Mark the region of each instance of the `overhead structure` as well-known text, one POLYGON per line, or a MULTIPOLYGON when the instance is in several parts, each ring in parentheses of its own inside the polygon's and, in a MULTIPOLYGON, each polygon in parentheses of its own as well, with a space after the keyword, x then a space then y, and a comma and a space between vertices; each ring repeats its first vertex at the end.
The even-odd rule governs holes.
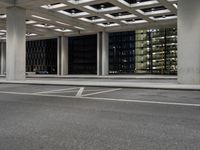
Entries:
MULTIPOLYGON (((14 5, 26 9, 26 20, 27 30, 26 37, 32 39, 40 37, 41 38, 63 36, 67 35, 68 36, 101 32, 111 32, 137 29, 138 28, 143 28, 172 26, 176 26, 177 20, 177 0, 30 0, 16 0, 14 4, 14 0, 0 0, 0 26, 2 30, 6 30, 6 8, 14 5)), ((1 39, 5 39, 5 35, 1 35, 1 39)))

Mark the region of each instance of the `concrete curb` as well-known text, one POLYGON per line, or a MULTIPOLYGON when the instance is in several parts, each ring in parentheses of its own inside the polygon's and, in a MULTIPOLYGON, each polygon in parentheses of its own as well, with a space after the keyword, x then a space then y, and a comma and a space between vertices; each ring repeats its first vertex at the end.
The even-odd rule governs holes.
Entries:
POLYGON ((177 80, 177 77, 175 76, 167 76, 151 75, 129 75, 131 76, 127 75, 119 75, 113 76, 115 75, 102 76, 98 76, 82 75, 78 76, 80 75, 69 75, 65 76, 49 75, 29 75, 28 74, 27 79, 40 78, 40 79, 45 78, 49 78, 66 79, 135 79, 150 80, 148 79, 155 80, 177 80))
POLYGON ((0 83, 5 84, 18 84, 37 85, 46 85, 65 86, 86 86, 97 87, 101 87, 120 88, 128 88, 147 89, 154 89, 173 90, 183 90, 200 91, 200 85, 187 85, 175 84, 157 83, 133 83, 127 82, 129 83, 119 82, 121 83, 113 82, 96 82, 88 81, 90 82, 78 81, 50 81, 38 80, 30 81, 32 80, 28 80, 24 81, 0 81, 0 83))

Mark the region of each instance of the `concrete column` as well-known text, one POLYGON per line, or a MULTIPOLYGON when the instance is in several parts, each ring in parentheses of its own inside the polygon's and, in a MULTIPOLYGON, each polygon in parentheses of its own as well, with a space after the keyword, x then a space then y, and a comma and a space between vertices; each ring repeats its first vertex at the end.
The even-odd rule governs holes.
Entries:
MULTIPOLYGON (((1 64, 2 66, 1 62, 2 56, 1 58, 2 54, 1 50, 2 48, 0 46, 0 75, 2 75, 2 70, 1 69, 2 67, 1 64)), ((1 44, 1 43, 0 42, 0 44, 1 44)))
POLYGON ((199 28, 200 22, 200 11, 199 7, 200 5, 200 1, 198 0, 180 0, 178 4, 178 82, 184 84, 200 84, 200 32, 200 26, 199 28))
POLYGON ((109 34, 105 32, 102 32, 102 75, 104 76, 109 75, 109 34))
POLYGON ((61 75, 67 75, 70 73, 68 72, 69 68, 68 70, 69 66, 68 68, 69 63, 68 60, 69 62, 68 54, 69 56, 68 49, 68 37, 63 36, 61 37, 60 38, 60 60, 61 64, 60 62, 61 67, 60 65, 61 71, 61 75))
POLYGON ((7 80, 25 80, 25 38, 26 28, 25 19, 26 13, 25 9, 18 7, 10 7, 8 8, 7 9, 7 46, 6 51, 7 49, 6 58, 6 74, 7 80))
POLYGON ((58 76, 61 75, 61 60, 60 62, 61 56, 61 47, 60 49, 61 45, 60 42, 61 44, 61 37, 58 37, 57 40, 57 74, 58 76))
POLYGON ((4 42, 2 42, 1 45, 0 51, 1 49, 0 53, 1 53, 0 57, 1 57, 0 59, 1 63, 0 61, 1 66, 0 67, 1 67, 0 74, 3 75, 5 74, 6 70, 6 43, 4 42))
POLYGON ((98 33, 97 34, 97 75, 100 76, 102 75, 102 33, 100 32, 98 33))

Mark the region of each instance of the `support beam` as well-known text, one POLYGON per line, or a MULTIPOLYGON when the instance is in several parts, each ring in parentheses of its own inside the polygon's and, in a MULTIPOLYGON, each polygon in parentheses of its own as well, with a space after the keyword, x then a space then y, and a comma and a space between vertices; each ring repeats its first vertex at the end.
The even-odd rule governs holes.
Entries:
POLYGON ((57 40, 57 74, 58 76, 61 75, 61 37, 58 37, 57 40))
POLYGON ((58 56, 58 61, 59 75, 67 75, 69 74, 69 70, 68 68, 69 64, 68 60, 69 62, 68 54, 69 56, 68 51, 68 37, 62 36, 60 38, 59 36, 58 46, 59 44, 58 48, 59 46, 58 53, 59 51, 58 56))
POLYGON ((5 42, 1 42, 0 55, 0 62, 1 66, 0 67, 1 67, 0 74, 3 75, 5 74, 6 70, 6 43, 5 42))
POLYGON ((25 38, 26 28, 25 19, 26 13, 25 9, 18 7, 9 7, 7 10, 7 46, 6 51, 7 49, 6 58, 6 74, 7 80, 24 80, 25 78, 25 38))
POLYGON ((102 32, 102 75, 104 76, 109 75, 109 34, 106 32, 102 32))
POLYGON ((102 34, 100 31, 97 35, 97 74, 98 76, 102 75, 102 34))
POLYGON ((200 30, 199 26, 200 20, 200 11, 199 7, 200 5, 200 1, 198 0, 190 0, 192 1, 186 0, 180 0, 178 6, 178 58, 178 82, 184 84, 200 84, 200 43, 199 45, 200 39, 200 30))

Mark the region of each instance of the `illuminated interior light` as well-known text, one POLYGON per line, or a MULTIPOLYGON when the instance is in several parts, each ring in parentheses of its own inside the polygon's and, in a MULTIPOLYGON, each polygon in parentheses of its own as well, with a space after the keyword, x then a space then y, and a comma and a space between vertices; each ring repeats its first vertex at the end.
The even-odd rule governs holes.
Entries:
POLYGON ((55 9, 63 7, 66 7, 68 5, 61 3, 56 3, 58 4, 52 4, 40 6, 43 8, 48 9, 55 9))
POLYGON ((56 31, 61 32, 65 32, 63 33, 68 32, 72 32, 72 30, 68 29, 63 29, 65 28, 61 29, 53 29, 56 31))
POLYGON ((0 30, 0 32, 5 32, 6 34, 7 30, 0 30))
POLYGON ((81 4, 91 2, 95 0, 69 0, 67 1, 73 4, 81 4))
POLYGON ((54 28, 55 26, 54 25, 42 24, 37 24, 33 26, 44 28, 54 28))
POLYGON ((149 21, 143 20, 137 20, 133 19, 130 21, 122 20, 121 22, 125 24, 134 24, 147 23, 149 21))
POLYGON ((96 19, 92 19, 92 20, 85 18, 78 18, 81 20, 86 22, 95 23, 105 21, 107 20, 103 18, 96 19))
POLYGON ((173 4, 174 7, 178 9, 178 5, 177 4, 173 4))
POLYGON ((88 15, 90 14, 86 12, 75 13, 74 11, 70 13, 63 10, 59 10, 58 12, 65 15, 72 17, 78 17, 88 15))
POLYGON ((26 36, 30 37, 31 36, 37 36, 39 34, 31 33, 26 33, 26 36))
POLYGON ((113 19, 124 19, 133 18, 138 17, 133 14, 125 15, 115 16, 117 17, 110 15, 112 14, 105 14, 105 16, 106 16, 113 19))
POLYGON ((6 14, 0 14, 0 19, 4 19, 8 16, 6 14))
POLYGON ((26 24, 33 24, 38 22, 32 20, 28 20, 27 19, 26 24))
POLYGON ((5 33, 1 33, 0 31, 0 36, 5 35, 5 33))
POLYGON ((108 22, 107 24, 101 23, 96 24, 99 26, 105 27, 109 27, 120 26, 118 23, 110 23, 108 22))

